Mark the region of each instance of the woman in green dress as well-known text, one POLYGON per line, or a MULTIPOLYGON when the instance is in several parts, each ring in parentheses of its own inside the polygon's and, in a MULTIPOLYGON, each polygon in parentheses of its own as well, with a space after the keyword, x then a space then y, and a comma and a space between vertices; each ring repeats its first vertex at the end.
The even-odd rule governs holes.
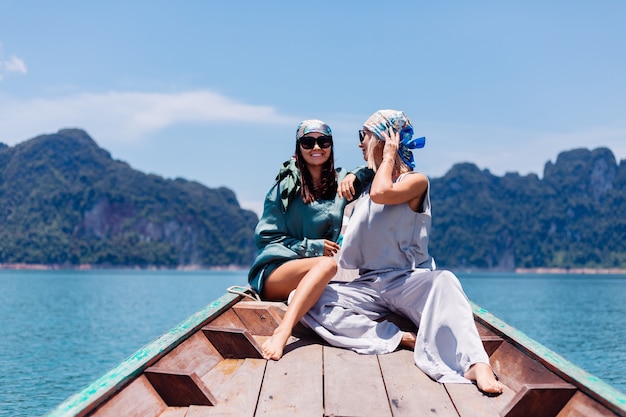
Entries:
POLYGON ((295 325, 317 300, 326 285, 337 273, 337 265, 333 257, 340 249, 339 241, 345 205, 355 196, 360 195, 362 187, 370 183, 374 172, 363 166, 349 173, 339 168, 335 169, 332 132, 329 126, 321 120, 312 119, 302 121, 297 128, 295 155, 283 164, 275 183, 266 195, 263 214, 255 229, 255 239, 259 252, 249 272, 248 282, 266 300, 285 301, 295 289, 292 295, 284 318, 270 339, 263 344, 262 351, 265 358, 276 360, 280 358, 295 325), (348 181, 342 182, 347 177, 348 181))

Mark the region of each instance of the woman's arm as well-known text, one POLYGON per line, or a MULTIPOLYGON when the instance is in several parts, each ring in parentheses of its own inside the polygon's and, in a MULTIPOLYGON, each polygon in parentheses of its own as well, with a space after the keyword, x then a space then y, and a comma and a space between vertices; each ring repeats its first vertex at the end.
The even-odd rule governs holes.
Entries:
POLYGON ((342 181, 338 184, 338 195, 351 201, 359 197, 365 188, 371 183, 374 176, 374 171, 365 166, 361 166, 349 172, 342 181))
POLYGON ((289 249, 302 257, 308 257, 321 256, 325 254, 325 239, 310 239, 306 238, 300 239, 291 236, 286 223, 285 214, 282 209, 282 204, 280 198, 280 183, 278 183, 267 193, 265 201, 263 214, 256 227, 255 232, 255 241, 258 248, 261 249, 271 244, 279 244, 289 249))
POLYGON ((415 211, 419 211, 419 208, 428 187, 428 179, 422 172, 404 176, 400 182, 394 182, 393 175, 396 157, 399 145, 399 133, 390 130, 385 136, 385 143, 382 161, 378 168, 370 190, 370 197, 373 202, 380 204, 388 204, 392 205, 406 203, 415 211))

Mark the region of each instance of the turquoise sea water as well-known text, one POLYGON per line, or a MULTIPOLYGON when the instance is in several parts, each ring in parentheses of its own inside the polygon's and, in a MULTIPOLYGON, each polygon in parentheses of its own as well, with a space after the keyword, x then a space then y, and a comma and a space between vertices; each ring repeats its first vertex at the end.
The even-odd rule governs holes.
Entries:
MULTIPOLYGON (((42 415, 189 316, 223 294, 228 286, 246 284, 246 271, 138 271, 134 270, 64 271, 0 271, 0 416, 35 416, 42 415)), ((470 299, 534 339, 620 390, 626 393, 626 275, 550 275, 478 273, 458 275, 470 299)))

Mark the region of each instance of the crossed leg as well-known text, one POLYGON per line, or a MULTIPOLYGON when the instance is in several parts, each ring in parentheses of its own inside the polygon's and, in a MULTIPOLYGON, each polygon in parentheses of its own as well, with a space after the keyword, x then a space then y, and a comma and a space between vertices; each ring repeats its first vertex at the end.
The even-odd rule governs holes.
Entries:
POLYGON ((337 265, 333 258, 325 256, 318 257, 298 259, 287 262, 280 266, 269 276, 264 284, 262 294, 264 298, 272 300, 286 300, 291 291, 296 290, 283 319, 270 338, 262 346, 263 356, 267 359, 277 360, 281 358, 285 347, 294 327, 302 317, 317 301, 328 283, 337 272, 337 265))

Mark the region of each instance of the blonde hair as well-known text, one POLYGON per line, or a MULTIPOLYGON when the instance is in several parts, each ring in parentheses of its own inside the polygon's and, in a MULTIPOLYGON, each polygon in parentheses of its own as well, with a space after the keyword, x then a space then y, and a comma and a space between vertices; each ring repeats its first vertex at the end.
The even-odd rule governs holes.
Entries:
MULTIPOLYGON (((384 141, 380 139, 373 133, 370 140, 369 140, 367 152, 367 164, 369 168, 376 172, 379 166, 376 164, 375 155, 378 151, 382 155, 383 150, 385 143, 384 141)), ((393 170, 394 174, 400 175, 407 172, 411 172, 412 170, 402 159, 397 152, 394 159, 394 166, 393 170)))

